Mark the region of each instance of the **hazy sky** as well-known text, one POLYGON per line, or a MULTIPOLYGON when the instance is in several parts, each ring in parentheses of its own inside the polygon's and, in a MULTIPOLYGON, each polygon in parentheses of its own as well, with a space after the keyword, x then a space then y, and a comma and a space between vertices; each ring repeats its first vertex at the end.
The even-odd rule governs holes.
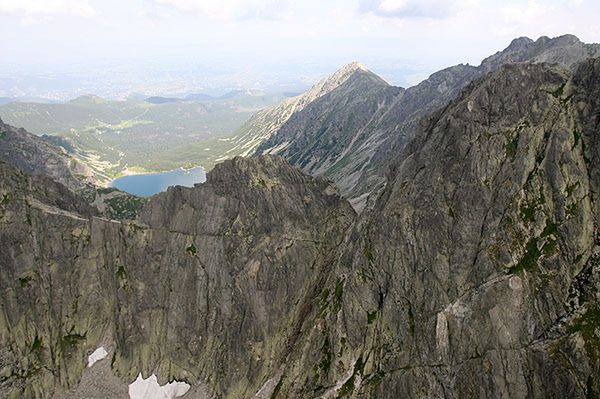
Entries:
POLYGON ((289 0, 0 0, 0 50, 3 56, 2 70, 29 70, 83 68, 108 62, 137 66, 149 61, 167 67, 188 62, 204 64, 218 63, 257 64, 272 66, 288 63, 316 62, 341 63, 356 60, 366 63, 390 60, 421 64, 426 70, 463 62, 478 64, 482 58, 507 46, 512 38, 520 36, 538 37, 542 35, 555 36, 565 33, 574 33, 586 42, 600 42, 600 0, 289 0))

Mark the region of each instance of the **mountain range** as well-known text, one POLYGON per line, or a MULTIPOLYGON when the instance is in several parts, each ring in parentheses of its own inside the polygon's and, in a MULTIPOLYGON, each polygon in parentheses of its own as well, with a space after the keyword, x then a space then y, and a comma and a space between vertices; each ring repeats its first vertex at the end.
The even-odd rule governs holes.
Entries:
POLYGON ((67 153, 43 138, 0 123, 0 248, 0 389, 0 396, 47 398, 127 398, 127 384, 154 375, 159 385, 177 381, 190 387, 182 398, 380 398, 551 397, 594 398, 600 393, 600 246, 600 47, 567 37, 518 40, 477 67, 462 64, 439 72, 412 89, 394 88, 356 62, 345 67, 306 93, 253 116, 235 142, 249 155, 217 163, 203 183, 190 188, 172 186, 119 219, 101 212, 94 200, 82 193, 82 170, 67 153), (107 357, 89 366, 88 356, 104 347, 107 357))
POLYGON ((543 36, 536 41, 526 38, 515 39, 506 49, 487 58, 477 67, 466 65, 457 65, 435 73, 418 85, 405 90, 391 86, 359 64, 353 63, 348 65, 321 84, 324 89, 318 87, 293 100, 305 105, 291 109, 282 105, 259 113, 241 128, 241 133, 250 132, 252 139, 245 141, 252 144, 258 137, 262 143, 255 149, 255 154, 279 154, 288 159, 292 165, 299 167, 309 173, 327 176, 339 186, 342 192, 359 210, 363 208, 369 194, 380 189, 385 182, 387 169, 401 153, 404 146, 413 138, 421 118, 455 98, 463 87, 474 80, 508 63, 525 62, 538 63, 542 62, 557 63, 568 68, 578 62, 587 58, 600 56, 600 44, 584 44, 571 34, 552 39, 543 36), (349 78, 340 80, 338 73, 349 78), (321 94, 315 97, 315 89, 321 94))

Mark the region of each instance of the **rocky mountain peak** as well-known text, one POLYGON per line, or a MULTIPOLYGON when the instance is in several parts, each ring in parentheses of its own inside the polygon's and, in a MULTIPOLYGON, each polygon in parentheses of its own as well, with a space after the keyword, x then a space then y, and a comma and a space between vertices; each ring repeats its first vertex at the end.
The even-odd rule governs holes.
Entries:
POLYGON ((167 192, 159 194, 152 198, 144 210, 141 219, 152 227, 169 226, 170 230, 191 234, 200 231, 225 231, 231 224, 233 219, 253 225, 256 231, 267 231, 278 228, 279 224, 288 218, 298 221, 308 215, 318 217, 312 214, 330 206, 342 206, 349 215, 353 213, 349 204, 339 196, 337 189, 325 178, 308 176, 292 166, 281 156, 262 156, 250 158, 237 157, 219 164, 207 174, 207 181, 192 188, 178 186, 169 188, 167 192), (214 209, 208 205, 222 206, 226 208, 223 224, 215 223, 214 209), (257 212, 265 215, 261 218, 255 218, 257 212), (225 204, 220 203, 224 197, 228 199, 225 204), (195 215, 190 220, 190 210, 195 215))
POLYGON ((273 175, 276 169, 283 167, 289 167, 289 163, 283 157, 275 156, 267 156, 263 157, 251 158, 240 157, 236 157, 218 164, 207 174, 207 182, 212 183, 217 181, 224 180, 230 177, 251 176, 266 176, 273 175))
POLYGON ((545 36, 539 38, 537 42, 543 41, 542 40, 542 39, 555 45, 572 45, 582 43, 578 37, 574 35, 570 34, 566 34, 553 38, 549 38, 545 36))
MULTIPOLYGON (((265 143, 269 139, 286 124, 291 116, 302 111, 312 103, 330 94, 338 96, 342 93, 349 95, 352 91, 351 97, 371 91, 398 91, 402 89, 391 86, 381 78, 367 69, 364 65, 358 62, 352 62, 339 69, 331 75, 322 79, 309 90, 301 95, 288 99, 275 107, 263 110, 254 115, 240 130, 235 139, 236 146, 233 150, 241 150, 240 155, 247 156, 254 154, 260 145, 265 143), (337 94, 333 93, 338 90, 337 94)), ((259 153, 278 153, 278 151, 271 152, 263 151, 259 153)))
POLYGON ((337 188, 329 181, 321 177, 304 177, 300 171, 289 164, 285 158, 277 155, 267 155, 259 157, 250 158, 244 157, 236 157, 218 164, 207 175, 206 183, 197 186, 204 185, 214 187, 218 193, 237 196, 247 187, 252 187, 261 191, 265 190, 270 196, 273 192, 283 188, 290 184, 294 184, 300 179, 305 179, 308 186, 313 187, 319 187, 319 190, 338 197, 337 188))
POLYGON ((328 77, 324 78, 303 96, 307 100, 311 102, 320 97, 331 92, 342 85, 352 77, 357 74, 364 74, 368 76, 375 77, 383 84, 388 84, 371 72, 363 65, 357 62, 353 62, 344 66, 328 77))
POLYGON ((530 44, 534 42, 533 40, 527 37, 520 37, 512 40, 512 41, 508 47, 508 49, 522 47, 530 44))
POLYGON ((501 64, 526 62, 535 63, 556 63, 568 68, 570 68, 578 62, 589 57, 596 57, 600 55, 600 45, 596 44, 587 44, 582 42, 574 35, 568 34, 553 38, 543 36, 536 40, 535 42, 529 38, 523 37, 513 40, 505 50, 498 52, 482 61, 480 68, 487 72, 495 71, 501 64))
POLYGON ((352 73, 358 71, 363 71, 367 72, 368 70, 365 65, 357 61, 353 61, 345 65, 336 72, 335 74, 344 73, 352 73))

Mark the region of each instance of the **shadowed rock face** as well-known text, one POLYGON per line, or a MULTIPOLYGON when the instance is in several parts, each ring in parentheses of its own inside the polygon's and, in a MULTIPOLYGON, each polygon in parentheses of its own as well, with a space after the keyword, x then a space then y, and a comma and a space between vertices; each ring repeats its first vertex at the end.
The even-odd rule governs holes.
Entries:
POLYGON ((73 209, 57 209, 54 203, 43 203, 43 198, 30 198, 28 177, 17 172, 14 178, 0 180, 0 198, 9 195, 0 207, 2 230, 0 246, 11 250, 2 254, 0 287, 3 309, 0 331, 4 393, 50 398, 56 385, 75 386, 86 364, 82 359, 102 344, 111 349, 111 369, 125 381, 132 382, 139 372, 159 374, 161 383, 174 379, 205 384, 213 396, 249 397, 259 390, 267 373, 276 371, 298 332, 297 327, 330 270, 332 254, 355 215, 352 208, 325 179, 308 177, 279 158, 266 157, 252 160, 238 159, 221 164, 211 172, 206 183, 195 188, 176 187, 151 199, 139 222, 126 223, 90 217, 73 209))
POLYGON ((391 174, 391 180, 372 210, 362 215, 336 265, 336 280, 329 281, 328 289, 342 292, 341 304, 315 314, 309 323, 319 326, 307 332, 295 364, 289 366, 280 389, 281 397, 306 397, 315 389, 319 397, 418 397, 591 397, 600 391, 600 336, 599 301, 600 243, 597 229, 598 191, 598 92, 599 60, 592 60, 579 67, 573 77, 559 67, 544 65, 512 65, 472 84, 444 109, 431 116, 405 151, 404 159, 391 174), (319 371, 303 380, 303 371, 315 368, 319 371))

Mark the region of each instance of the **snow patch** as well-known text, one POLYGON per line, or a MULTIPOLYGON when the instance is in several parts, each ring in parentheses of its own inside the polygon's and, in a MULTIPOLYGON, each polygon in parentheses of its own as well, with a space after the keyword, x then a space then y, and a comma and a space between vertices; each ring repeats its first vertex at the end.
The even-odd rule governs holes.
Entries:
POLYGON ((174 381, 161 386, 159 384, 156 376, 153 374, 147 379, 143 379, 141 372, 135 381, 129 385, 129 395, 131 399, 173 399, 185 395, 190 388, 189 384, 182 382, 174 381))
POLYGON ((91 367, 98 361, 103 359, 107 357, 108 353, 103 346, 98 348, 92 354, 88 356, 88 363, 87 368, 91 367))

